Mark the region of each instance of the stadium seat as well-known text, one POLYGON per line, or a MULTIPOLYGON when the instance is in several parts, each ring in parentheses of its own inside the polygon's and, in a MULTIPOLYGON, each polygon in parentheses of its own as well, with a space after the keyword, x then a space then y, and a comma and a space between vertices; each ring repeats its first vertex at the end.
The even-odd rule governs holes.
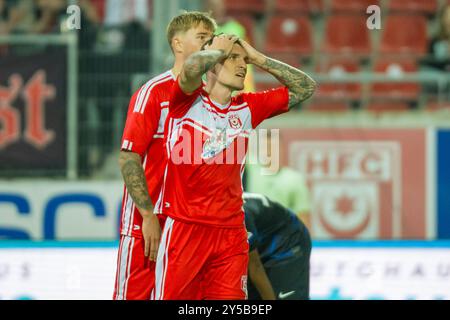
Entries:
MULTIPOLYGON (((394 82, 374 83, 371 87, 371 91, 372 97, 376 97, 400 99, 416 99, 420 91, 420 83, 410 82, 394 82)), ((413 73, 417 71, 417 64, 415 60, 399 59, 388 59, 384 58, 375 62, 373 71, 385 74, 388 79, 400 79, 404 73, 413 73)))
MULTIPOLYGON (((317 97, 324 98, 334 98, 355 99, 359 99, 362 91, 362 87, 360 83, 337 83, 324 83, 320 84, 316 93, 317 97)), ((319 73, 324 73, 329 75, 330 79, 338 79, 344 77, 348 73, 354 73, 360 71, 359 62, 354 60, 346 59, 335 59, 330 61, 330 60, 319 63, 316 67, 316 71, 319 73)))
POLYGON ((305 106, 306 107, 301 110, 307 111, 318 112, 343 112, 348 111, 350 110, 349 105, 345 103, 340 101, 336 102, 335 101, 331 102, 332 101, 328 102, 314 102, 305 106))
POLYGON ((376 101, 378 102, 372 102, 367 106, 366 110, 372 112, 376 113, 387 112, 399 112, 408 111, 410 108, 408 104, 404 102, 380 101, 376 101))
POLYGON ((269 21, 268 26, 266 44, 266 51, 273 53, 292 53, 308 55, 312 54, 313 46, 311 27, 308 19, 304 17, 295 17, 276 15, 269 21))
POLYGON ((323 0, 275 0, 275 10, 279 12, 298 13, 302 13, 306 14, 315 13, 323 11, 323 0))
POLYGON ((325 36, 323 48, 324 52, 328 54, 342 54, 368 56, 371 50, 371 45, 368 32, 366 25, 366 20, 365 16, 353 15, 334 15, 329 17, 326 23, 325 36))
POLYGON ((419 56, 426 54, 427 48, 427 25, 425 16, 415 15, 391 15, 387 17, 382 36, 380 47, 380 53, 385 54, 411 54, 419 56))
POLYGON ((232 14, 239 13, 252 13, 259 14, 264 12, 265 8, 265 1, 257 0, 225 0, 225 5, 227 12, 232 14))
POLYGON ((373 5, 379 5, 379 0, 360 0, 354 1, 356 0, 331 0, 331 8, 332 12, 363 12, 365 13, 368 6, 373 5))
POLYGON ((391 12, 408 13, 408 12, 412 13, 416 13, 433 14, 437 13, 438 7, 437 0, 390 0, 388 4, 388 8, 391 12))

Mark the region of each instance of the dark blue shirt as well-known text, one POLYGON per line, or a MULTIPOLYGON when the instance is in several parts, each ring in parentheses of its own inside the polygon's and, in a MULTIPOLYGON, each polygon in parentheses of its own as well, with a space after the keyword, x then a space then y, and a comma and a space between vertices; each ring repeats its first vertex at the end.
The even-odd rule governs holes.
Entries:
POLYGON ((302 243, 306 233, 308 232, 303 224, 297 217, 294 212, 260 194, 244 193, 244 199, 245 221, 248 234, 250 250, 258 249, 262 261, 265 266, 273 265, 285 260, 296 257, 300 254, 302 243))

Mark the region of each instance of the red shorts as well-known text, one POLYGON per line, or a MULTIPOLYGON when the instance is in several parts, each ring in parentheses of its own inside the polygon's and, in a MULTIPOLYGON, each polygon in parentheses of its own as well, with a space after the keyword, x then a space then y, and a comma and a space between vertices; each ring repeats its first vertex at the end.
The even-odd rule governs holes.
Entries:
POLYGON ((219 228, 196 224, 191 224, 173 220, 168 216, 162 235, 156 265, 156 280, 154 298, 158 300, 197 300, 201 299, 218 300, 231 299, 235 300, 247 298, 247 289, 248 247, 247 232, 244 225, 240 228, 219 228))
MULTIPOLYGON (((145 244, 143 238, 133 237, 121 235, 118 255, 116 277, 113 299, 116 300, 150 300, 152 291, 155 283, 155 261, 151 261, 144 254, 145 244)), ((165 216, 159 215, 160 225, 164 227, 165 216)))

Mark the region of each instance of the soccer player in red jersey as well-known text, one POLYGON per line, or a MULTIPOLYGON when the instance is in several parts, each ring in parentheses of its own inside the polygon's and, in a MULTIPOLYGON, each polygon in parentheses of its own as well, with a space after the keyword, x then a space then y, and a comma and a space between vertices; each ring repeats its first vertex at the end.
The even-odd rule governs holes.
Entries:
POLYGON ((244 223, 242 177, 249 135, 263 120, 288 111, 291 107, 310 97, 315 89, 315 82, 307 75, 298 69, 266 56, 256 50, 244 41, 228 35, 218 35, 202 51, 192 54, 185 62, 179 76, 173 86, 165 132, 166 150, 168 157, 162 189, 155 209, 164 213, 167 218, 162 234, 156 265, 155 299, 246 299, 246 290, 248 255, 247 232, 244 223), (247 93, 231 96, 234 91, 242 90, 248 63, 253 64, 275 76, 284 86, 277 89, 256 93, 247 93), (206 86, 202 81, 202 76, 207 73, 206 86))
POLYGON ((161 186, 166 161, 163 142, 164 126, 167 115, 171 88, 186 58, 194 52, 199 51, 206 41, 210 39, 216 27, 215 21, 207 14, 199 12, 186 12, 172 19, 167 30, 167 37, 175 57, 174 68, 151 79, 135 92, 130 101, 123 136, 119 162, 125 184, 123 198, 120 232, 121 236, 118 256, 116 278, 113 299, 119 300, 126 299, 151 299, 150 295, 154 285, 154 273, 156 256, 161 234, 161 227, 166 219, 162 215, 154 215, 153 205, 157 200, 161 186))

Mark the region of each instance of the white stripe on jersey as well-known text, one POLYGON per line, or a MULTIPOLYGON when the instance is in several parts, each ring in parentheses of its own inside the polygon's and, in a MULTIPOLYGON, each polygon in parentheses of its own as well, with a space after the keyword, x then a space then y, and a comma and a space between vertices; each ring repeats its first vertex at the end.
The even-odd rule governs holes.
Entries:
POLYGON ((150 299, 151 300, 155 300, 154 291, 156 290, 153 288, 151 292, 150 299))
POLYGON ((160 105, 162 107, 168 106, 169 105, 169 101, 163 101, 165 102, 161 102, 160 105))
POLYGON ((170 242, 173 228, 174 222, 174 220, 170 219, 169 233, 168 236, 167 244, 164 257, 165 258, 164 267, 165 265, 164 272, 162 283, 162 290, 160 299, 163 299, 164 297, 164 291, 166 276, 167 271, 168 267, 168 253, 170 246, 170 242))
MULTIPOLYGON (((207 99, 202 96, 201 97, 203 102, 206 102, 200 105, 208 111, 213 113, 221 118, 226 118, 226 113, 222 112, 223 113, 218 112, 210 103, 207 99)), ((219 109, 221 109, 217 107, 217 106, 215 107, 219 109)))
MULTIPOLYGON (((164 174, 162 187, 160 191, 158 199, 155 206, 155 212, 158 214, 162 213, 162 205, 164 196, 164 192, 165 188, 168 166, 166 163, 164 174)), ((168 158, 170 157, 170 143, 172 131, 173 123, 173 118, 169 118, 168 133, 168 139, 166 142, 166 150, 168 158)))
POLYGON ((129 257, 127 263, 126 279, 125 283, 124 294, 124 300, 126 300, 127 288, 128 290, 128 284, 130 276, 130 267, 131 269, 133 251, 135 239, 134 237, 130 237, 131 239, 129 257))
POLYGON ((209 136, 211 136, 211 132, 197 124, 191 121, 188 121, 188 119, 186 119, 184 120, 178 124, 178 127, 180 127, 184 124, 185 124, 189 125, 195 129, 196 129, 209 136))
POLYGON ((160 245, 158 249, 157 260, 156 258, 155 275, 155 295, 154 300, 158 300, 160 296, 162 282, 164 265, 164 252, 166 248, 166 244, 168 229, 168 224, 170 217, 167 217, 165 224, 165 225, 162 232, 160 245))
POLYGON ((129 142, 128 140, 124 140, 121 148, 127 150, 129 142))
POLYGON ((142 103, 148 88, 157 81, 158 81, 167 76, 171 74, 170 70, 166 72, 161 74, 151 79, 143 86, 142 86, 140 90, 134 107, 133 112, 137 112, 141 109, 142 103))
POLYGON ((245 102, 241 104, 236 106, 230 106, 229 110, 231 111, 232 110, 241 108, 245 106, 248 106, 246 102, 245 102))
POLYGON ((130 227, 131 223, 131 218, 132 212, 134 205, 132 198, 128 192, 127 190, 127 197, 124 215, 124 221, 121 229, 126 231, 126 235, 130 235, 128 231, 130 227))
POLYGON ((167 173, 168 167, 167 163, 165 169, 164 174, 162 187, 159 194, 158 199, 155 205, 155 213, 158 214, 162 213, 162 202, 163 202, 165 186, 167 173))
POLYGON ((117 296, 117 300, 123 300, 124 298, 124 291, 126 279, 126 274, 128 259, 129 252, 129 248, 131 237, 124 236, 123 239, 122 251, 121 253, 119 271, 118 289, 117 296))
MULTIPOLYGON (((123 232, 124 229, 125 231, 124 225, 125 227, 126 213, 126 208, 128 200, 129 194, 127 190, 126 185, 124 191, 125 192, 125 196, 123 200, 122 207, 122 222, 121 224, 122 228, 121 232, 123 232)), ((124 233, 122 234, 126 235, 126 233, 124 233)))
POLYGON ((153 135, 153 138, 162 138, 165 136, 162 134, 157 134, 153 135))
POLYGON ((143 114, 149 97, 153 88, 157 85, 171 80, 173 79, 172 77, 168 75, 167 78, 164 78, 152 84, 148 89, 146 94, 145 99, 143 103, 140 107, 140 113, 143 114))
POLYGON ((122 256, 121 256, 123 245, 123 236, 121 236, 120 239, 120 243, 118 252, 118 256, 116 268, 116 272, 117 276, 116 275, 115 291, 115 295, 114 299, 118 301, 119 289, 120 272, 120 268, 121 260, 122 256))
POLYGON ((144 159, 142 166, 143 166, 144 172, 145 172, 146 163, 148 154, 146 152, 144 159))
POLYGON ((167 269, 168 257, 167 253, 170 240, 171 231, 173 226, 174 220, 169 217, 167 217, 161 239, 160 245, 158 249, 158 254, 156 262, 155 273, 155 300, 159 300, 163 299, 163 297, 165 278, 167 269))
POLYGON ((169 123, 167 137, 168 135, 168 139, 166 143, 166 149, 168 157, 170 157, 170 143, 172 132, 173 122, 174 122, 172 118, 169 118, 169 123))

